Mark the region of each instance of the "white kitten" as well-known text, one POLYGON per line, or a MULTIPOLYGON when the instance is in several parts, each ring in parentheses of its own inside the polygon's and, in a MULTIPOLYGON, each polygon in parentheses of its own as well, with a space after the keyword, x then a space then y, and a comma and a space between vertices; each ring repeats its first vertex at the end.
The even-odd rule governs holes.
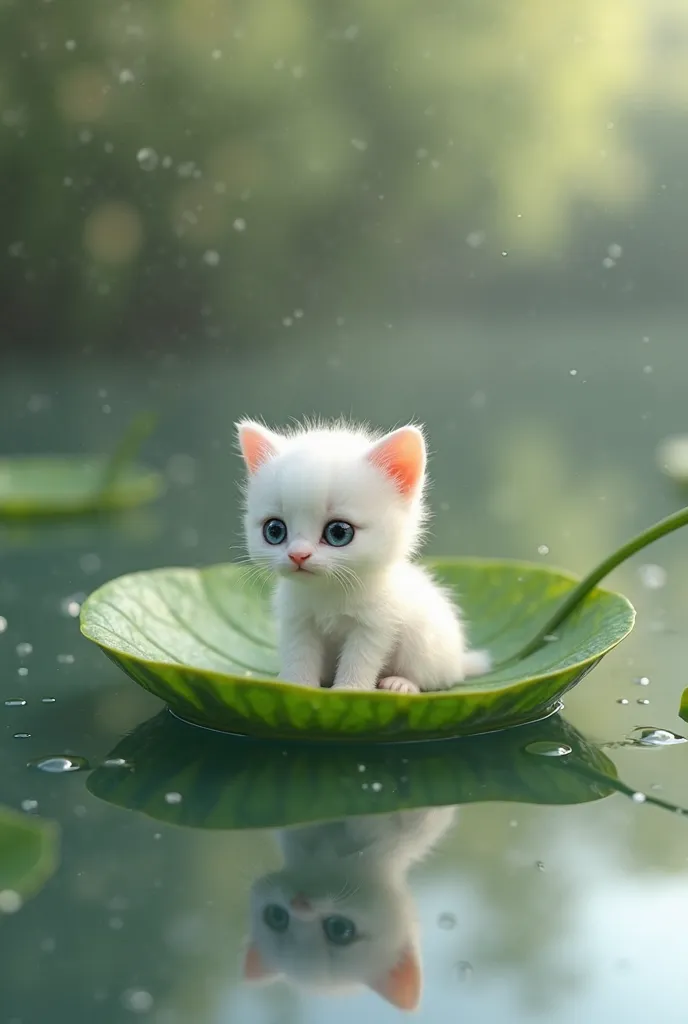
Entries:
POLYGON ((410 868, 429 853, 451 825, 455 808, 447 807, 355 818, 280 831, 276 836, 284 862, 281 868, 256 880, 251 889, 251 934, 244 962, 244 978, 254 982, 269 982, 281 977, 308 989, 334 994, 366 986, 403 1011, 417 1008, 420 997, 422 973, 414 902, 406 877, 410 868))
POLYGON ((387 689, 405 693, 446 688, 489 669, 487 653, 468 650, 458 609, 425 569, 410 562, 421 540, 425 514, 423 495, 425 481, 426 449, 422 431, 410 425, 379 438, 344 427, 302 429, 284 436, 248 420, 237 424, 240 447, 248 470, 245 527, 249 554, 254 562, 279 574, 275 597, 282 679, 315 687, 333 684, 336 689, 387 689))

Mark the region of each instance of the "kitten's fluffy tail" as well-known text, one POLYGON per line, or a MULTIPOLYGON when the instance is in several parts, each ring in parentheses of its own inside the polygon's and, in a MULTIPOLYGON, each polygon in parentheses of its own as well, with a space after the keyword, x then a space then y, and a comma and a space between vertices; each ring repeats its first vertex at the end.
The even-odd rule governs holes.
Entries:
POLYGON ((482 675, 490 671, 492 664, 492 660, 490 654, 485 650, 467 651, 464 656, 464 674, 466 678, 482 675))

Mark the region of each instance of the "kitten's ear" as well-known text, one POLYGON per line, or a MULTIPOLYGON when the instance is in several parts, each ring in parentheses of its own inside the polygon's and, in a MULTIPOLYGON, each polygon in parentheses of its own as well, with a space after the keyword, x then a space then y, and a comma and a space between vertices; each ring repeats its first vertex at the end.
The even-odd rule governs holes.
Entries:
POLYGON ((262 464, 277 454, 281 446, 281 437, 255 421, 244 420, 235 424, 241 451, 249 473, 254 474, 262 464))
POLYGON ((370 988, 399 1010, 411 1011, 417 1009, 420 999, 422 982, 420 962, 416 951, 413 946, 407 945, 402 951, 397 964, 380 979, 375 983, 371 984, 370 988))
POLYGON ((424 478, 426 462, 426 447, 422 431, 417 427, 409 425, 389 433, 373 445, 368 455, 370 461, 392 479, 403 497, 411 497, 420 489, 424 478))
POLYGON ((253 982, 269 982, 277 976, 277 972, 266 966, 256 945, 252 943, 247 948, 245 954, 243 968, 243 976, 245 980, 253 982))

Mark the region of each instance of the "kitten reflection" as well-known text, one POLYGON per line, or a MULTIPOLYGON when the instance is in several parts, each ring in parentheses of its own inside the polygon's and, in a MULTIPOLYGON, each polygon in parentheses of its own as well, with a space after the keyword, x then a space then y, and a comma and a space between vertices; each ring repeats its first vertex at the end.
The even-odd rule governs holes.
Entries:
POLYGON ((269 982, 281 977, 301 987, 336 995, 366 985, 400 1010, 414 1010, 419 1003, 422 978, 415 907, 406 877, 411 867, 428 854, 452 824, 454 808, 438 808, 359 818, 279 831, 276 836, 283 858, 283 868, 257 879, 251 890, 251 936, 244 963, 244 977, 251 982, 269 982))

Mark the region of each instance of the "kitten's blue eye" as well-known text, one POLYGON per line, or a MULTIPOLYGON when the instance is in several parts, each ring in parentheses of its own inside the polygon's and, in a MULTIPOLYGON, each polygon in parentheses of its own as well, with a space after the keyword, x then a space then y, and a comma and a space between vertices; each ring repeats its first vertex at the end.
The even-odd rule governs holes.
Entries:
POLYGON ((342 547, 350 544, 354 537, 355 532, 354 527, 344 521, 331 521, 325 527, 323 533, 323 538, 325 542, 331 546, 342 547))
POLYGON ((284 542, 287 536, 287 527, 283 520, 277 518, 273 518, 266 521, 263 526, 263 537, 270 545, 278 545, 284 542))
POLYGON ((264 923, 273 931, 280 933, 285 932, 289 926, 290 918, 288 911, 282 906, 275 904, 270 904, 265 907, 262 915, 264 923))
POLYGON ((333 915, 323 919, 322 926, 326 937, 333 945, 344 946, 349 945, 357 939, 357 931, 355 923, 348 918, 338 915, 333 915))

